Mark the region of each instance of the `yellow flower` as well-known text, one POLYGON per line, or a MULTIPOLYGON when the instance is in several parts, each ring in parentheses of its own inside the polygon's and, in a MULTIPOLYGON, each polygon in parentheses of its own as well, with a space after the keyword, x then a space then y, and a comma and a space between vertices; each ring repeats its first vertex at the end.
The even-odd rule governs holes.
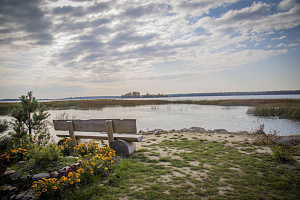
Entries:
POLYGON ((37 187, 37 184, 33 184, 35 185, 32 185, 32 187, 37 187))
POLYGON ((55 190, 58 188, 56 186, 52 186, 52 189, 55 190))
POLYGON ((41 194, 40 190, 39 192, 35 193, 37 194, 35 195, 39 197, 41 194))
POLYGON ((43 187, 42 192, 46 192, 47 190, 48 189, 44 188, 43 187))
POLYGON ((40 187, 37 187, 36 190, 40 190, 40 187))
POLYGON ((71 181, 70 184, 73 184, 73 181, 71 181))
POLYGON ((108 170, 107 166, 106 168, 105 166, 105 170, 108 170))
POLYGON ((77 178, 77 182, 80 182, 82 180, 78 179, 77 178))

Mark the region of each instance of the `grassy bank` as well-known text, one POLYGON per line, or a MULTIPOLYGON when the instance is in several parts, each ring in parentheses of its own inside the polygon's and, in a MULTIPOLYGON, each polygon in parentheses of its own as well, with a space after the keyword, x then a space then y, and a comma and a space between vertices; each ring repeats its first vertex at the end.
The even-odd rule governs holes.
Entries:
MULTIPOLYGON (((217 100, 201 100, 197 101, 189 100, 172 101, 164 100, 128 100, 124 99, 120 100, 114 99, 99 99, 95 100, 77 100, 59 101, 41 102, 41 104, 46 106, 47 109, 100 109, 105 107, 122 106, 126 107, 131 106, 152 105, 175 104, 186 104, 207 105, 230 106, 248 106, 253 108, 247 113, 261 116, 274 116, 284 118, 300 119, 300 99, 251 99, 217 100)), ((8 114, 13 108, 17 106, 17 103, 0 103, 0 114, 8 114)))
MULTIPOLYGON (((140 149, 130 157, 122 160, 117 167, 114 172, 105 182, 99 181, 88 187, 79 189, 69 196, 68 199, 203 199, 298 199, 300 192, 299 166, 293 162, 284 163, 276 161, 271 154, 261 152, 269 147, 255 145, 247 139, 237 140, 235 135, 218 135, 219 140, 207 139, 209 134, 194 133, 191 137, 187 137, 185 133, 169 133, 157 136, 145 137, 140 149)), ((299 156, 299 152, 293 154, 299 156)))

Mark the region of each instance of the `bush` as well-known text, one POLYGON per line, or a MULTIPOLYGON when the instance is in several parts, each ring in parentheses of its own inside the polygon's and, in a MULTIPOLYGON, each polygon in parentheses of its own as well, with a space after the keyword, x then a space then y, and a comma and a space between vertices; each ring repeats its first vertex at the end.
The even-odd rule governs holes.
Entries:
POLYGON ((48 164, 48 163, 53 161, 57 161, 59 156, 61 153, 61 148, 56 145, 57 144, 52 143, 50 145, 44 146, 33 147, 33 148, 29 150, 29 154, 30 158, 34 159, 36 165, 43 165, 48 164))
POLYGON ((274 159, 279 162, 286 162, 292 160, 292 159, 288 152, 283 148, 277 145, 278 146, 273 147, 272 149, 273 153, 272 155, 273 159, 274 159))

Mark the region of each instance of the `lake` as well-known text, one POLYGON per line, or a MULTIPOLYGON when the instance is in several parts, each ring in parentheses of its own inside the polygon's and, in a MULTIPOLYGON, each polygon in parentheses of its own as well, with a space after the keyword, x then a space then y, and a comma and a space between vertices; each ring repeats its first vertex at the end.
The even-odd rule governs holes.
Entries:
MULTIPOLYGON (((171 104, 169 105, 151 105, 131 107, 110 107, 99 110, 51 110, 47 111, 51 114, 50 120, 57 119, 60 115, 64 113, 68 114, 68 118, 82 119, 113 118, 121 119, 130 118, 137 119, 137 126, 138 130, 147 131, 147 130, 160 129, 168 130, 175 129, 177 130, 185 128, 196 127, 201 127, 207 130, 220 129, 225 129, 228 131, 246 131, 250 132, 258 129, 260 124, 265 124, 265 133, 276 131, 278 135, 283 135, 300 134, 300 120, 295 120, 281 119, 270 117, 258 117, 247 114, 246 113, 249 107, 243 106, 235 106, 233 107, 221 106, 178 104, 171 104)), ((162 99, 175 100, 184 100, 188 99, 195 100, 207 100, 220 99, 233 99, 268 98, 272 99, 285 98, 300 98, 300 95, 254 95, 250 96, 231 96, 209 97, 180 97, 164 98, 162 99)), ((52 135, 55 135, 55 132, 51 126, 50 130, 52 135)), ((0 118, 10 119, 7 115, 0 118)))

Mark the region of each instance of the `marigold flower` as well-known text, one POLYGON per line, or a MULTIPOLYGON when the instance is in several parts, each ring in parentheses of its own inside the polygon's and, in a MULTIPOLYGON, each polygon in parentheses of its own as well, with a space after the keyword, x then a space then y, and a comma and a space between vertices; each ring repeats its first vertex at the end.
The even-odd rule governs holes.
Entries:
POLYGON ((77 182, 80 182, 82 180, 78 179, 77 178, 77 182))
POLYGON ((75 182, 71 181, 70 184, 73 184, 75 182))

